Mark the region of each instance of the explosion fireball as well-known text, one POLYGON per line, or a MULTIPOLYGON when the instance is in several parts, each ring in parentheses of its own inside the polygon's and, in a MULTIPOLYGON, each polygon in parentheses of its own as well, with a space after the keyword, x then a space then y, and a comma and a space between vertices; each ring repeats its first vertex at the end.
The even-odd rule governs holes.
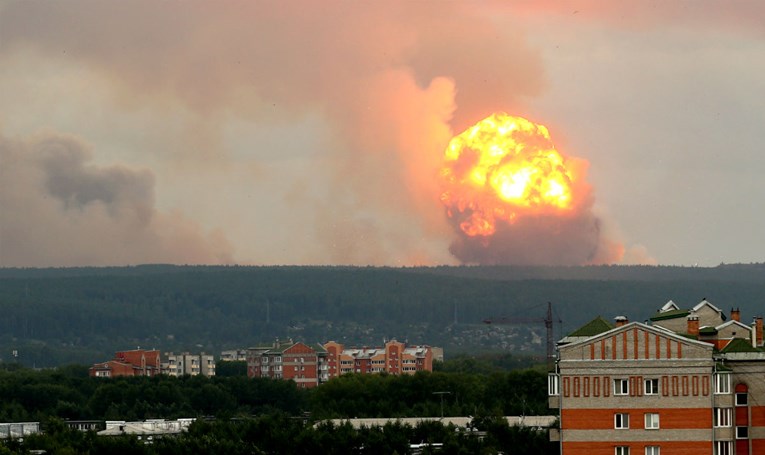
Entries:
POLYGON ((600 222, 591 212, 590 187, 584 181, 585 161, 574 158, 567 158, 556 150, 546 127, 522 118, 496 112, 454 137, 446 148, 441 176, 444 187, 441 197, 447 215, 458 234, 458 239, 452 244, 451 251, 460 261, 487 264, 583 264, 605 260, 600 237, 600 222))

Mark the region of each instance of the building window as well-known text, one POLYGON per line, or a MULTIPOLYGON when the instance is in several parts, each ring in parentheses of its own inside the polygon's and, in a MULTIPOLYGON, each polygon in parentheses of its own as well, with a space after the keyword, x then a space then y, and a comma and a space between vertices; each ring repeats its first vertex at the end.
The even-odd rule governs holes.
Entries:
POLYGON ((645 449, 645 455, 660 455, 660 447, 658 446, 646 446, 645 449))
POLYGON ((714 449, 714 455, 733 455, 733 441, 716 441, 714 449))
POLYGON ((628 455, 630 454, 630 450, 628 446, 616 446, 614 451, 615 455, 628 455))
POLYGON ((738 406, 746 406, 748 403, 748 394, 746 393, 736 393, 735 396, 735 405, 738 406))
POLYGON ((556 374, 548 374, 548 396, 557 396, 560 394, 559 389, 559 376, 556 374))
POLYGON ((629 395, 629 379, 614 379, 614 395, 629 395))
POLYGON ((657 395, 659 392, 659 379, 645 379, 644 390, 645 395, 657 395))
POLYGON ((748 427, 744 426, 737 426, 736 429, 736 439, 748 439, 748 427))
POLYGON ((629 414, 623 413, 616 413, 614 416, 614 429, 629 429, 629 414))
POLYGON ((732 427, 732 408, 716 408, 715 412, 714 427, 732 427))
POLYGON ((645 416, 645 429, 659 429, 659 414, 657 413, 646 413, 645 416))
POLYGON ((727 394, 731 393, 730 380, 730 373, 717 373, 714 375, 715 381, 715 394, 727 394))

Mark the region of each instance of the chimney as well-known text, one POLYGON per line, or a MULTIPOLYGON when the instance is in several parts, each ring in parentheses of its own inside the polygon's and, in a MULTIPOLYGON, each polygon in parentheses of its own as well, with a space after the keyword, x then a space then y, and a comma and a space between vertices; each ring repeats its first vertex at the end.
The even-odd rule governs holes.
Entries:
POLYGON ((614 318, 616 327, 620 327, 625 325, 629 322, 628 321, 627 317, 623 316, 617 316, 614 318))
POLYGON ((739 322, 740 322, 740 310, 739 308, 733 309, 735 308, 731 308, 730 316, 732 321, 733 320, 739 322))
POLYGON ((763 317, 758 316, 754 318, 753 324, 755 329, 755 340, 756 344, 755 347, 763 347, 763 317))
POLYGON ((687 331, 688 335, 695 336, 699 335, 699 316, 687 316, 687 331))

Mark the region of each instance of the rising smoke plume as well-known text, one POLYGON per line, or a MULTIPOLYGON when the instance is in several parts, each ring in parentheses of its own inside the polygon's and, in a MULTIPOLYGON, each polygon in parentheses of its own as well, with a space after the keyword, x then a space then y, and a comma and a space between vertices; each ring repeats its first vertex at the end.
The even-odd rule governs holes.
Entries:
POLYGON ((231 261, 231 248, 221 233, 204 234, 192 221, 176 214, 159 212, 154 205, 154 176, 150 171, 133 169, 122 166, 96 166, 90 163, 92 156, 86 145, 74 137, 48 133, 29 140, 15 140, 0 136, 0 215, 0 266, 65 266, 74 264, 101 265, 175 262, 190 264, 227 263, 231 261))
MULTIPOLYGON (((0 58, 37 55, 71 66, 108 84, 115 106, 160 117, 193 119, 175 133, 173 146, 149 151, 165 170, 136 170, 118 164, 95 168, 81 140, 54 136, 29 142, 3 139, 3 153, 11 159, 3 186, 27 190, 2 197, 2 212, 19 214, 2 222, 2 265, 94 265, 148 262, 342 263, 407 265, 452 262, 447 249, 454 236, 439 201, 443 150, 455 132, 493 111, 523 112, 524 101, 544 89, 542 61, 517 28, 499 27, 488 11, 473 4, 402 2, 105 2, 85 0, 54 2, 33 1, 11 2, 0 10, 0 58), (231 118, 263 127, 281 127, 314 115, 326 129, 321 139, 286 174, 277 149, 250 144, 248 156, 230 154, 221 133, 231 118), (184 216, 158 211, 154 202, 154 179, 192 180, 201 172, 221 174, 203 191, 231 193, 231 202, 218 198, 206 208, 191 186, 175 188, 195 209, 184 216), (250 188, 235 186, 224 172, 248 166, 260 169, 250 188), (220 227, 230 245, 219 235, 210 237, 190 216, 220 227), (255 194, 258 199, 244 206, 240 194, 255 194), (282 208, 269 217, 262 215, 265 205, 282 208), (274 248, 268 239, 277 234, 286 240, 274 248), (269 194, 273 181, 284 191, 269 194), (227 217, 215 216, 225 206, 227 217)), ((604 255, 601 222, 588 209, 569 219, 540 218, 501 228, 488 244, 459 237, 450 250, 460 262, 483 263, 527 262, 582 263, 613 260, 613 255, 604 255)))

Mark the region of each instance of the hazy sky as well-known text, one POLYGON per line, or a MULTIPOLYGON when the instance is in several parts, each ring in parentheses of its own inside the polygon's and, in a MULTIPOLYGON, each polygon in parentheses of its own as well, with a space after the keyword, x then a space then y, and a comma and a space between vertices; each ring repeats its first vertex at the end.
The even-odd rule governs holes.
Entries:
POLYGON ((559 152, 587 164, 588 202, 579 219, 543 229, 548 237, 537 236, 537 220, 505 235, 531 250, 550 250, 532 262, 589 263, 615 262, 697 265, 765 261, 764 165, 762 140, 765 136, 765 1, 584 1, 461 2, 79 1, 0 1, 0 266, 54 266, 180 263, 424 265, 460 263, 451 252, 460 243, 440 201, 439 171, 448 139, 493 112, 503 111, 547 126, 559 152), (582 257, 565 255, 583 242, 593 246, 582 257))

